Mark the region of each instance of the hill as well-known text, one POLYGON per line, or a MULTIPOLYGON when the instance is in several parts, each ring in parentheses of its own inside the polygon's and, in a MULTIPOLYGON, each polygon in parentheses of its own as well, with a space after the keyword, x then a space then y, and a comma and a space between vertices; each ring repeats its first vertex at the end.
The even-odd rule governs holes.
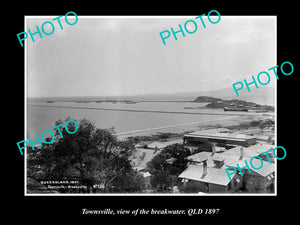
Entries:
POLYGON ((256 89, 251 88, 251 92, 248 92, 247 89, 244 89, 239 92, 240 96, 238 98, 236 95, 232 87, 218 90, 214 91, 204 92, 200 92, 198 96, 208 96, 216 98, 221 98, 225 100, 231 100, 233 99, 246 101, 250 102, 254 102, 258 104, 275 106, 275 88, 271 86, 270 87, 266 86, 263 86, 256 89))
POLYGON ((202 96, 208 97, 205 102, 211 102, 208 98, 217 98, 225 100, 231 100, 233 99, 257 103, 257 104, 275 106, 275 88, 271 86, 261 86, 258 88, 251 88, 251 92, 248 92, 246 88, 245 88, 239 92, 240 96, 238 98, 236 95, 233 88, 231 87, 226 88, 217 90, 209 91, 184 92, 180 93, 164 94, 148 94, 136 96, 128 96, 129 99, 136 101, 150 100, 154 101, 158 100, 159 101, 194 101, 198 96, 202 96))
POLYGON ((210 97, 206 96, 199 96, 193 101, 196 102, 210 102, 204 107, 211 108, 224 108, 228 110, 238 111, 242 111, 250 109, 257 110, 261 110, 274 111, 274 106, 262 105, 255 103, 237 99, 227 100, 223 100, 219 98, 210 97))
POLYGON ((222 99, 218 98, 211 97, 205 96, 199 96, 201 97, 197 97, 194 101, 195 102, 213 102, 222 101, 222 99))

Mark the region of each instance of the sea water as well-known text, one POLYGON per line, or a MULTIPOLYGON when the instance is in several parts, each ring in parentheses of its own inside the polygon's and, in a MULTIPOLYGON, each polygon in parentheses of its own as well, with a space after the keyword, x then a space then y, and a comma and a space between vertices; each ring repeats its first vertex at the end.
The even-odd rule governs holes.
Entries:
POLYGON ((178 102, 139 102, 135 104, 131 104, 106 102, 99 103, 93 102, 82 103, 70 102, 59 102, 47 103, 44 101, 35 101, 37 102, 28 101, 27 108, 27 136, 32 137, 42 132, 47 129, 51 129, 59 119, 64 120, 69 117, 71 119, 80 120, 85 118, 94 122, 97 128, 109 128, 114 127, 117 134, 118 133, 164 127, 193 123, 199 123, 216 119, 220 119, 226 117, 223 115, 219 115, 195 114, 198 113, 224 113, 222 109, 212 109, 202 108, 208 103, 178 102), (117 110, 133 110, 131 111, 115 111, 117 110), (187 114, 189 113, 196 113, 194 114, 187 114))

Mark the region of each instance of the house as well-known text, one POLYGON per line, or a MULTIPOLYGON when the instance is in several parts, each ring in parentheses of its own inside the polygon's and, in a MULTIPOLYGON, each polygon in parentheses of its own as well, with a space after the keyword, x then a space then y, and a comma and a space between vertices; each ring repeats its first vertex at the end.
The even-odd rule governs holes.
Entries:
MULTIPOLYGON (((247 148, 240 146, 231 149, 221 153, 209 152, 201 152, 187 157, 188 163, 188 168, 178 177, 186 179, 186 185, 189 190, 211 193, 221 192, 223 193, 230 192, 234 192, 239 189, 243 189, 247 192, 252 193, 259 193, 257 192, 269 193, 274 191, 274 183, 275 173, 274 164, 269 163, 266 155, 264 155, 260 155, 275 146, 258 144, 247 148), (242 169, 242 175, 237 167, 237 163, 241 168, 245 166, 245 159, 249 165, 249 160, 254 156, 259 156, 262 158, 265 156, 265 161, 263 158, 263 164, 262 168, 255 170, 250 167, 250 173, 247 168, 242 169), (232 166, 236 168, 236 172, 231 176, 232 180, 231 183, 225 170, 225 169, 232 166), (207 166, 207 178, 205 175, 201 180, 201 175, 203 172, 202 166, 207 166), (219 182, 222 178, 219 177, 224 175, 226 181, 229 183, 223 182, 219 182)), ((255 168, 259 168, 261 164, 261 160, 254 158, 251 163, 255 168)), ((274 156, 269 158, 273 161, 274 156)))
MULTIPOLYGON (((243 178, 243 187, 247 192, 252 193, 270 193, 274 192, 274 184, 275 172, 275 168, 274 164, 269 164, 268 162, 264 162, 262 168, 261 168, 257 170, 251 169, 250 171, 252 172, 249 172, 247 168, 243 169, 242 168, 243 178)), ((252 163, 254 167, 259 168, 262 162, 258 159, 253 159, 252 163)), ((244 164, 240 166, 243 167, 245 163, 244 164)))
POLYGON ((231 166, 235 167, 237 172, 240 174, 239 168, 238 170, 237 165, 238 163, 241 169, 246 166, 244 160, 247 160, 248 164, 255 168, 261 168, 256 170, 250 167, 250 173, 247 168, 242 169, 243 179, 243 187, 247 192, 254 193, 262 192, 265 193, 274 192, 274 180, 275 176, 274 159, 273 150, 275 146, 271 145, 263 144, 260 143, 246 148, 238 146, 223 153, 222 152, 223 158, 225 155, 240 156, 240 162, 227 163, 227 166, 231 166), (252 165, 249 164, 249 159, 254 156, 259 156, 263 160, 263 164, 259 159, 255 158, 251 160, 252 165), (271 150, 268 154, 272 164, 271 165, 266 154, 261 154, 271 149, 271 150))
POLYGON ((183 185, 185 192, 190 192, 197 193, 201 192, 206 193, 229 193, 237 191, 241 187, 242 183, 242 177, 235 173, 231 181, 229 180, 227 175, 224 169, 212 168, 207 166, 205 162, 203 165, 189 165, 186 170, 183 171, 179 176, 182 180, 184 184, 183 185))

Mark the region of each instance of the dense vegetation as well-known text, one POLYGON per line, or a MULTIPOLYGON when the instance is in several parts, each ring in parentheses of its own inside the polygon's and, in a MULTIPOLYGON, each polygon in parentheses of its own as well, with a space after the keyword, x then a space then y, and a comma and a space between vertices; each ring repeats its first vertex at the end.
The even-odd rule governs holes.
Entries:
MULTIPOLYGON (((64 127, 60 127, 63 137, 59 139, 60 133, 56 131, 56 141, 49 145, 44 145, 43 148, 34 151, 28 150, 27 176, 38 181, 57 181, 76 180, 81 185, 87 186, 87 189, 61 189, 55 190, 61 192, 124 192, 140 192, 143 188, 143 179, 142 175, 135 171, 131 166, 129 158, 135 151, 134 144, 130 141, 119 141, 114 134, 114 129, 100 129, 95 127, 93 123, 83 118, 78 124, 79 128, 77 133, 69 136, 64 127)), ((57 125, 63 123, 62 121, 56 121, 57 125)), ((68 127, 70 131, 76 128, 68 127)))
MULTIPOLYGON (((27 154, 27 176, 37 181, 78 181, 78 185, 86 186, 87 188, 76 189, 60 188, 54 190, 63 193, 139 193, 145 191, 145 185, 143 176, 133 168, 130 159, 136 152, 133 140, 122 141, 118 140, 113 129, 102 129, 96 128, 92 121, 84 119, 77 123, 79 128, 75 134, 69 135, 63 126, 59 128, 64 138, 60 138, 59 130, 56 130, 55 137, 55 141, 49 145, 45 145, 40 149, 32 150, 28 149, 27 154)), ((157 192, 161 193, 173 191, 175 186, 180 190, 182 184, 178 177, 186 168, 188 163, 187 156, 203 151, 212 151, 212 145, 208 143, 200 146, 192 151, 181 144, 174 144, 166 147, 153 157, 151 161, 147 163, 147 168, 151 175, 152 192, 157 192)), ((159 134, 161 138, 167 138, 173 134, 159 134)), ((72 131, 76 128, 69 124, 67 130, 72 131)), ((56 126, 65 122, 58 120, 56 126)))

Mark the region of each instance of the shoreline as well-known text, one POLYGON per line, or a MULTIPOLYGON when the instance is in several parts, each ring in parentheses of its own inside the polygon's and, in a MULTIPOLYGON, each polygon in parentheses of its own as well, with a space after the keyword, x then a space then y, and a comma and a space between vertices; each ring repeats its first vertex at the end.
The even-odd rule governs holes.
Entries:
MULTIPOLYGON (((118 139, 131 139, 136 141, 134 142, 147 141, 165 141, 170 139, 183 138, 184 134, 193 132, 198 130, 202 130, 218 128, 227 128, 235 132, 244 132, 249 130, 249 132, 254 129, 256 129, 256 133, 264 133, 262 129, 261 131, 258 124, 272 119, 268 117, 260 115, 248 115, 248 117, 240 116, 212 120, 192 123, 182 125, 177 125, 160 128, 157 128, 142 130, 135 132, 124 132, 117 134, 118 139)), ((276 132, 273 132, 274 137, 276 132)))
POLYGON ((147 131, 160 130, 165 129, 178 127, 182 127, 191 125, 195 125, 209 122, 213 122, 221 120, 231 119, 235 117, 239 117, 237 116, 231 116, 227 118, 215 119, 206 121, 196 122, 189 123, 176 125, 167 126, 163 127, 151 128, 142 130, 130 131, 118 133, 115 135, 120 136, 133 133, 138 133, 147 131))

